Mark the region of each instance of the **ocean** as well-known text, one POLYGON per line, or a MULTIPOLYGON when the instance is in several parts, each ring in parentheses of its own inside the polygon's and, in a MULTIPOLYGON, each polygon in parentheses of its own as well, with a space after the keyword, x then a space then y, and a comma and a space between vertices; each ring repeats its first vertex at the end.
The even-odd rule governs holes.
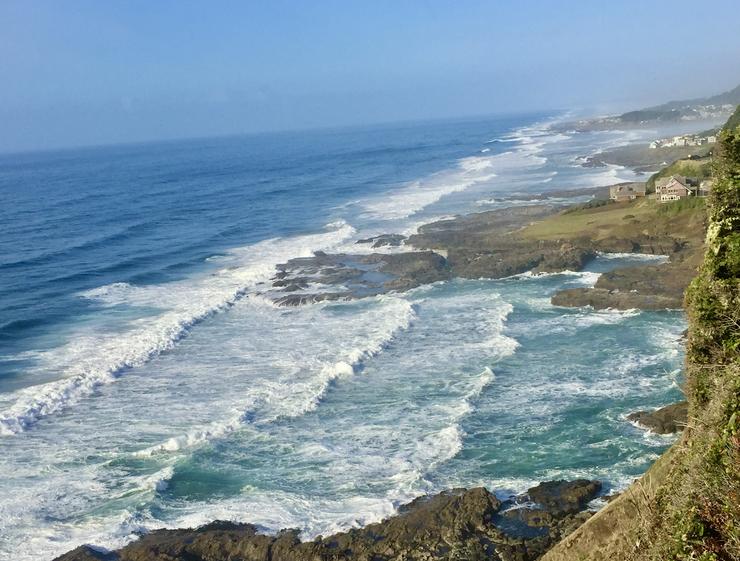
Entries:
POLYGON ((607 185, 636 176, 622 167, 583 168, 577 157, 656 134, 652 131, 556 133, 549 127, 554 115, 530 114, 471 120, 430 122, 0 155, 0 474, 0 560, 50 559, 85 542, 112 549, 151 528, 191 526, 218 519, 253 522, 268 532, 291 526, 308 538, 379 520, 416 496, 454 487, 483 485, 502 494, 519 492, 541 480, 580 477, 603 479, 609 488, 621 489, 642 473, 673 440, 644 433, 626 421, 626 413, 680 400, 683 312, 598 311, 552 307, 548 296, 563 287, 588 286, 609 268, 656 257, 605 254, 581 272, 487 280, 456 280, 349 302, 328 302, 291 308, 277 307, 262 295, 276 264, 317 251, 371 251, 356 240, 382 233, 413 233, 421 224, 452 215, 534 202, 505 200, 512 195, 607 185))

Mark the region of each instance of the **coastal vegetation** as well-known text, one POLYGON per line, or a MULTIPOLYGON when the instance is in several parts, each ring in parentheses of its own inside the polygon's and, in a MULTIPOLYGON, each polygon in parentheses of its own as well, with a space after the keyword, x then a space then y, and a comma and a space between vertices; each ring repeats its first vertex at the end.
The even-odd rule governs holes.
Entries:
POLYGON ((586 237, 596 242, 601 241, 607 244, 610 240, 635 238, 639 232, 645 232, 654 237, 669 235, 683 241, 697 241, 697 233, 701 236, 704 218, 704 199, 686 199, 667 204, 662 204, 647 198, 640 198, 633 201, 598 205, 573 207, 562 212, 527 226, 522 232, 523 237, 534 240, 566 240, 571 241, 586 237))
POLYGON ((616 165, 625 166, 639 172, 648 173, 653 173, 663 168, 666 164, 685 159, 706 158, 711 152, 715 144, 708 144, 697 146, 660 146, 656 148, 651 148, 646 144, 632 144, 618 147, 587 157, 583 165, 587 167, 600 167, 608 165, 616 165))
POLYGON ((689 325, 686 364, 686 392, 689 404, 688 422, 682 438, 638 481, 617 499, 543 557, 546 561, 611 559, 622 560, 728 561, 740 559, 740 178, 740 128, 736 124, 740 109, 720 134, 713 169, 716 182, 710 199, 705 254, 699 273, 692 282, 686 296, 689 325))
POLYGON ((726 130, 733 130, 740 126, 740 110, 736 110, 730 117, 727 122, 725 126, 726 130))
POLYGON ((661 204, 657 209, 658 215, 666 215, 668 216, 682 214, 680 213, 695 211, 702 214, 705 212, 706 202, 706 198, 702 197, 689 197, 661 204))

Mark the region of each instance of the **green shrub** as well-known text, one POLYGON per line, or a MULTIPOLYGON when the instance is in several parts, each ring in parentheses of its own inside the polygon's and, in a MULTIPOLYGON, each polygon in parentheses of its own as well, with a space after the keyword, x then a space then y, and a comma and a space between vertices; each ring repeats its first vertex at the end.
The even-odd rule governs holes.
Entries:
POLYGON ((669 216, 673 216, 690 209, 701 208, 705 207, 706 201, 704 197, 690 197, 661 204, 656 212, 660 215, 669 216))
MULTIPOLYGON (((674 448, 675 462, 661 483, 639 536, 640 551, 625 557, 629 559, 659 561, 735 561, 740 559, 740 127, 722 130, 719 136, 714 169, 715 185, 708 206, 707 248, 702 268, 687 290, 686 299, 690 327, 686 359, 687 396, 689 401, 689 426, 685 429, 683 439, 674 448)), ((670 214, 705 202, 701 199, 686 199, 665 205, 659 211, 670 214)))

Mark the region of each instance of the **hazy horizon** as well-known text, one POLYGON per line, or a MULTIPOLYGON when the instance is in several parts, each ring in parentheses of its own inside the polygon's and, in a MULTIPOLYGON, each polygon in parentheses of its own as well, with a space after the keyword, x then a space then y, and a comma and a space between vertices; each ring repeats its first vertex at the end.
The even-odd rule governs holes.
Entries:
POLYGON ((0 117, 5 125, 0 140, 0 152, 8 152, 322 128, 545 111, 578 110, 591 113, 605 113, 724 92, 740 83, 740 38, 735 32, 738 22, 733 3, 723 0, 704 10, 689 2, 627 2, 603 7, 574 1, 558 6, 536 2, 523 4, 469 2, 454 5, 437 1, 410 4, 325 2, 315 6, 283 1, 257 6, 222 1, 210 9, 194 3, 112 4, 78 1, 66 4, 6 2, 0 6, 0 72, 5 86, 0 93, 0 117))

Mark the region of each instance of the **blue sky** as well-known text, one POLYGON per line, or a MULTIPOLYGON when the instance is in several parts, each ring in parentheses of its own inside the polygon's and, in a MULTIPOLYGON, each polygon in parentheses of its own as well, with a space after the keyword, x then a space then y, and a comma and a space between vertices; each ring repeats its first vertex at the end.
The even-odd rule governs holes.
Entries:
POLYGON ((577 1, 273 0, 237 2, 30 0, 0 2, 0 150, 5 151, 394 121, 491 114, 544 109, 586 108, 597 111, 628 108, 675 99, 717 93, 740 84, 740 4, 735 1, 577 1))

